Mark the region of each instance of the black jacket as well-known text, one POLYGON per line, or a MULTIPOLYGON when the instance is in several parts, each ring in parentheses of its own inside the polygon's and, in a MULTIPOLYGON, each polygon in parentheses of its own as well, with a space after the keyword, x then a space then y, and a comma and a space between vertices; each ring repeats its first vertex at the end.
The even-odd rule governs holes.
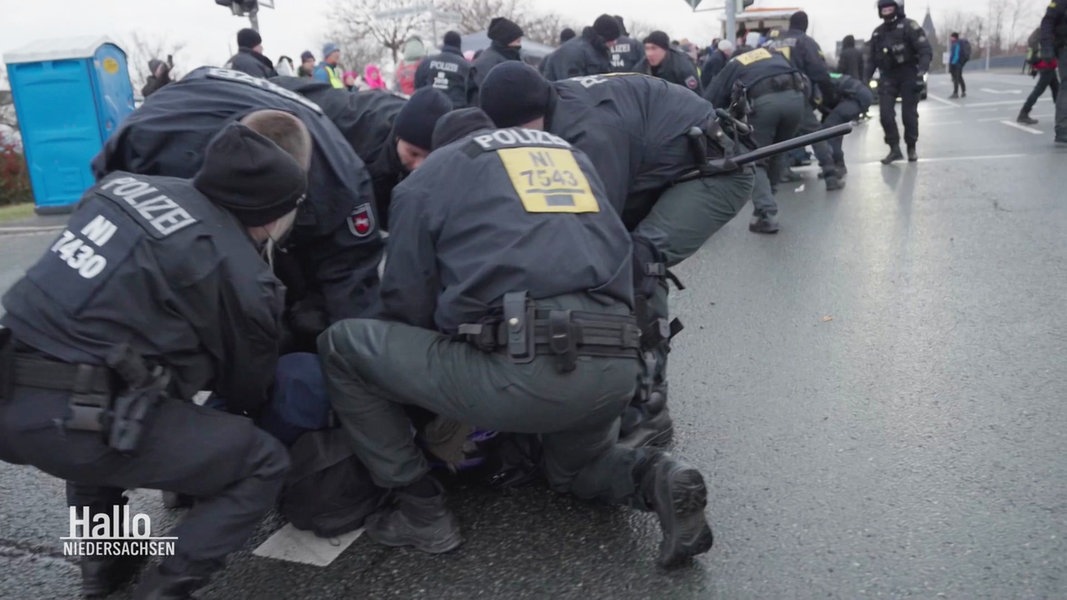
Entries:
POLYGON ((607 313, 628 314, 634 304, 630 237, 607 202, 601 181, 584 154, 547 132, 518 129, 492 130, 484 129, 438 149, 395 190, 390 248, 382 280, 383 317, 452 335, 463 323, 473 323, 500 311, 505 293, 525 290, 534 300, 585 292, 601 301, 607 313), (547 184, 518 172, 542 157, 554 165, 547 184))
POLYGON ((881 70, 881 77, 912 79, 917 72, 928 72, 932 58, 932 49, 925 32, 916 21, 902 16, 882 24, 875 29, 868 44, 869 58, 865 67, 864 81, 869 81, 873 76, 875 69, 881 70))
POLYGON ((617 72, 633 72, 636 66, 645 56, 643 45, 640 41, 625 35, 617 39, 611 49, 611 57, 612 71, 617 72))
POLYGON ((521 53, 520 49, 503 45, 494 41, 489 48, 485 49, 479 57, 473 62, 470 74, 473 86, 472 93, 476 99, 476 93, 490 70, 495 66, 509 60, 521 60, 521 53))
POLYGON ((739 82, 746 88, 751 88, 761 81, 784 74, 798 73, 797 69, 779 52, 765 48, 760 48, 734 56, 714 79, 703 96, 717 108, 729 108, 733 101, 733 92, 735 83, 739 82))
POLYGON ((863 80, 864 74, 864 59, 862 51, 854 47, 849 48, 843 48, 839 57, 837 69, 838 72, 849 76, 859 80, 863 80))
POLYGON ((1040 26, 1040 57, 1047 59, 1055 58, 1058 51, 1067 46, 1067 0, 1055 0, 1049 4, 1040 26))
POLYGON ((832 100, 835 91, 830 79, 829 70, 820 46, 816 41, 805 33, 798 30, 787 30, 772 44, 796 69, 807 77, 813 86, 821 92, 822 98, 832 100))
POLYGON ((588 155, 605 184, 609 200, 631 229, 644 217, 652 205, 635 195, 641 192, 663 189, 694 168, 696 159, 691 152, 686 134, 692 126, 705 126, 713 115, 713 107, 698 96, 658 78, 634 74, 630 75, 600 76, 555 82, 553 86, 557 96, 553 102, 546 123, 547 130, 568 140, 588 155))
POLYGON ((678 50, 668 50, 666 57, 659 67, 652 67, 645 57, 635 66, 634 71, 638 73, 649 75, 663 79, 669 82, 683 86, 700 95, 702 90, 696 67, 688 55, 678 50))
POLYGON ((383 250, 370 177, 364 164, 318 105, 269 81, 228 70, 203 66, 157 92, 123 122, 91 164, 97 179, 119 170, 142 174, 192 177, 202 164, 204 147, 222 126, 257 109, 278 109, 298 116, 308 128, 315 144, 309 176, 307 201, 303 203, 286 246, 287 253, 299 266, 282 279, 290 289, 290 302, 302 301, 305 296, 322 299, 329 322, 363 315, 377 299, 378 269, 383 250))
POLYGON ((707 89, 713 79, 725 66, 729 59, 721 50, 716 49, 709 54, 701 69, 701 85, 703 89, 707 89))
POLYGON ((328 84, 304 78, 288 77, 280 77, 270 80, 282 87, 298 93, 319 105, 367 167, 373 185, 377 211, 381 228, 388 230, 389 205, 393 189, 407 174, 398 157, 393 129, 396 116, 407 102, 403 97, 385 90, 369 90, 356 93, 337 89, 328 84))
POLYGON ((276 77, 277 73, 274 68, 273 64, 268 58, 248 48, 241 47, 238 51, 226 64, 226 68, 242 72, 255 77, 266 78, 276 77))
POLYGON ((460 48, 449 46, 443 46, 440 54, 428 58, 421 61, 416 71, 415 78, 415 88, 432 87, 441 91, 451 100, 455 109, 464 108, 474 103, 475 99, 471 97, 472 90, 470 73, 472 66, 463 56, 460 48))
POLYGON ((200 390, 213 390, 225 399, 231 411, 255 413, 267 401, 278 352, 283 290, 243 227, 232 215, 205 198, 188 180, 115 172, 88 190, 69 220, 67 228, 38 262, 4 295, 2 324, 12 330, 19 341, 65 362, 102 365, 116 344, 129 343, 135 351, 172 369, 172 394, 187 400, 200 390))
POLYGON ((611 72, 611 60, 608 48, 604 40, 589 27, 583 30, 582 35, 574 38, 565 43, 543 60, 541 67, 542 74, 550 81, 556 81, 573 77, 602 74, 611 72))

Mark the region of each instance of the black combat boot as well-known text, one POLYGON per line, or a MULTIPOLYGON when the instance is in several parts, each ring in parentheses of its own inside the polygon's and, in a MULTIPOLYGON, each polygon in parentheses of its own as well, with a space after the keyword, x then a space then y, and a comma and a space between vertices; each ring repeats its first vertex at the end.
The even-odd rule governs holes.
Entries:
POLYGON ((131 580, 137 573, 144 561, 144 557, 125 556, 121 557, 83 557, 79 562, 82 581, 82 593, 85 598, 102 598, 109 595, 131 580))
POLYGON ((679 565, 691 557, 708 551, 713 546, 713 535, 704 513, 707 502, 707 492, 702 475, 697 469, 678 460, 659 450, 651 450, 647 457, 635 466, 634 475, 645 508, 655 512, 659 519, 663 536, 659 549, 657 564, 665 569, 679 565))
POLYGON ((833 191, 840 190, 845 188, 845 183, 835 168, 827 170, 825 173, 826 191, 833 191))
POLYGON ((152 569, 142 578, 133 595, 133 600, 191 600, 193 592, 207 585, 210 580, 210 573, 199 569, 184 573, 171 573, 166 570, 165 566, 161 565, 152 569))
POLYGON ((889 154, 881 160, 882 164, 890 164, 897 161, 904 159, 904 156, 900 149, 899 144, 891 147, 889 154))
POLYGON ((457 518, 446 506, 444 490, 439 482, 431 476, 427 475, 414 484, 394 490, 395 504, 368 517, 365 524, 365 529, 369 537, 384 545, 397 547, 402 546, 412 546, 421 551, 434 554, 449 552, 463 543, 457 518))
POLYGON ((776 234, 779 230, 779 223, 776 215, 759 215, 752 218, 749 227, 750 231, 755 233, 776 234))
POLYGON ((1035 125, 1039 123, 1039 121, 1030 117, 1029 111, 1024 110, 1019 113, 1017 118, 1017 122, 1022 124, 1029 125, 1035 125))
POLYGON ((844 177, 847 175, 848 171, 846 164, 844 162, 840 162, 835 164, 835 169, 839 177, 844 177))
POLYGON ((909 162, 916 162, 918 159, 917 150, 915 145, 908 145, 907 148, 907 156, 909 162))

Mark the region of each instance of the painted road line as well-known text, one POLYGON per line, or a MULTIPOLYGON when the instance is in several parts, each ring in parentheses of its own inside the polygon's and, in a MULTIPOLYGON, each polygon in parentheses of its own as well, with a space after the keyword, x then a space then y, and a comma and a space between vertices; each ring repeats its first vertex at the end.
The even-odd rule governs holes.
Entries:
POLYGON ((952 102, 947 99, 928 93, 928 99, 936 101, 949 106, 955 107, 959 107, 960 105, 956 103, 952 102))
MULTIPOLYGON (((992 117, 986 118, 977 119, 978 122, 988 122, 1001 121, 1004 119, 1001 117, 992 117)), ((1037 119, 1046 118, 1051 118, 1055 116, 1052 114, 1038 114, 1034 115, 1029 115, 1033 118, 1037 119)))
POLYGON ((987 102, 971 104, 964 105, 965 108, 973 109, 978 108, 997 106, 1014 105, 1018 104, 1018 100, 1010 100, 1006 101, 987 102))
POLYGON ((988 88, 981 88, 981 91, 988 93, 997 95, 1008 94, 1020 94, 1023 92, 1017 89, 1015 90, 996 90, 988 88))
MULTIPOLYGON (((1000 160, 1044 156, 1049 156, 1046 154, 1026 153, 1020 153, 1016 154, 986 155, 949 157, 921 158, 917 161, 923 163, 932 162, 957 162, 977 160, 1000 160)), ((866 165, 882 165, 880 160, 868 161, 870 162, 857 163, 857 166, 866 165)), ((898 161, 893 165, 906 166, 910 163, 902 161, 898 161)))
POLYGON ((334 538, 320 538, 310 532, 297 529, 291 524, 286 524, 252 552, 257 556, 321 567, 327 567, 363 533, 363 528, 334 538))
POLYGON ((949 121, 945 122, 923 122, 922 127, 940 126, 947 125, 959 125, 964 124, 964 121, 949 121))
POLYGON ((1043 131, 1019 124, 1018 123, 1006 120, 999 121, 1004 125, 1018 129, 1022 131, 1036 135, 1042 135, 1045 133, 1043 131))

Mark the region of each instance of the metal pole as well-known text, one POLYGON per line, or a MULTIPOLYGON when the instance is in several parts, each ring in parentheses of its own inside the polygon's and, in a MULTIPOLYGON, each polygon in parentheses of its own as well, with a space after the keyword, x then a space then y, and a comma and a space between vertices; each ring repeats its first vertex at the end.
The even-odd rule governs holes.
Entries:
POLYGON ((259 33, 258 10, 254 10, 248 13, 248 17, 250 21, 252 29, 253 29, 259 33))
POLYGON ((736 0, 725 0, 726 24, 726 36, 724 39, 728 40, 732 43, 736 42, 736 16, 737 12, 736 7, 736 0))

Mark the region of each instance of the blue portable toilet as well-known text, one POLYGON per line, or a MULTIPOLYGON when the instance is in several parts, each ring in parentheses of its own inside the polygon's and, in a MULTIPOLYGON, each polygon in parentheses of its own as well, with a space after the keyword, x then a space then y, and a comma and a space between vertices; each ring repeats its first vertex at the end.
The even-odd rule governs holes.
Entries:
POLYGON ((96 36, 37 41, 4 55, 37 210, 39 214, 70 212, 85 190, 94 183, 89 161, 100 151, 104 142, 134 108, 134 99, 125 52, 108 38, 96 36))

